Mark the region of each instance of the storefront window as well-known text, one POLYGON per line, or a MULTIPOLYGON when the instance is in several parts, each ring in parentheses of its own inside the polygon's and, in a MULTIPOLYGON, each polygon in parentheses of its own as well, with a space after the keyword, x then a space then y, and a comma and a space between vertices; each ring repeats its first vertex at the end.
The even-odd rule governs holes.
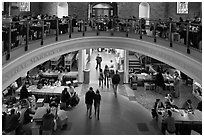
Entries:
POLYGON ((30 2, 19 2, 19 7, 20 11, 30 11, 30 2))
POLYGON ((177 14, 188 14, 188 2, 177 2, 177 14))

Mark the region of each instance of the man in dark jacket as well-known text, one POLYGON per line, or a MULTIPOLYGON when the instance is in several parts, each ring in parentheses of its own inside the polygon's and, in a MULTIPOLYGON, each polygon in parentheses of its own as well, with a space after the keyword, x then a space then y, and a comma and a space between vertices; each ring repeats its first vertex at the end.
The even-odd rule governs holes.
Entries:
POLYGON ((88 113, 90 120, 91 118, 92 110, 92 106, 95 94, 92 87, 90 87, 88 92, 86 93, 85 98, 85 103, 87 106, 87 115, 88 113))
POLYGON ((99 53, 96 58, 96 64, 97 62, 96 69, 98 69, 98 66, 100 70, 101 68, 102 57, 101 57, 99 53))
POLYGON ((94 103, 95 113, 95 117, 96 115, 99 121, 99 117, 100 107, 101 96, 98 89, 97 88, 96 93, 94 97, 94 103))
POLYGON ((115 96, 116 98, 117 96, 117 87, 120 81, 120 75, 119 75, 117 70, 116 69, 116 74, 113 75, 112 79, 113 89, 115 96))
POLYGON ((15 113, 15 109, 13 109, 12 108, 11 113, 12 114, 8 115, 9 119, 7 122, 8 122, 8 128, 4 130, 7 132, 10 132, 16 130, 16 129, 19 125, 18 117, 19 118, 20 117, 20 113, 15 113))
POLYGON ((42 129, 44 131, 52 131, 54 128, 54 115, 55 114, 51 113, 51 111, 49 107, 47 110, 47 113, 43 115, 42 122, 43 120, 42 129))

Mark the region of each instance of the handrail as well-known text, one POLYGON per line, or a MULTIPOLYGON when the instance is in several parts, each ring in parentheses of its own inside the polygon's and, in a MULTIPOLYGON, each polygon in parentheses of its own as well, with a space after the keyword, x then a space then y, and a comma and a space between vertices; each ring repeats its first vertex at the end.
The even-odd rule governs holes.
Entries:
MULTIPOLYGON (((165 38, 169 41, 169 45, 173 48, 173 43, 177 42, 176 43, 180 45, 186 45, 187 53, 189 54, 191 53, 190 48, 197 48, 200 53, 202 50, 199 46, 199 42, 202 41, 201 34, 202 31, 200 30, 202 26, 201 24, 190 23, 184 22, 178 22, 172 21, 164 22, 164 26, 158 23, 163 20, 150 20, 122 18, 109 18, 106 20, 97 20, 93 18, 92 19, 79 21, 77 26, 79 31, 78 32, 82 32, 82 36, 84 36, 90 31, 96 31, 96 36, 100 35, 100 32, 109 30, 111 35, 109 36, 113 36, 115 31, 123 32, 126 33, 126 37, 129 37, 129 34, 139 35, 141 40, 145 34, 152 37, 154 42, 156 43, 157 39, 161 39, 165 38), (184 42, 179 42, 174 41, 176 36, 181 35, 183 40, 184 38, 184 42), (179 26, 177 24, 179 23, 183 25, 183 30, 178 31, 179 26), (195 30, 191 30, 189 26, 196 26, 195 30), (147 30, 147 26, 151 28, 147 30), (150 23, 147 25, 147 20, 150 23), (150 32, 153 34, 146 34, 150 32), (91 23, 92 25, 86 25, 91 23), (87 26, 90 28, 87 30, 87 26)), ((50 19, 19 21, 12 22, 8 23, 4 23, 1 25, 5 28, 2 33, 4 45, 3 46, 3 55, 7 54, 6 55, 6 59, 9 61, 11 52, 21 46, 25 46, 25 51, 27 51, 29 47, 29 43, 38 39, 41 40, 41 45, 43 45, 46 37, 53 35, 55 35, 55 40, 58 41, 59 35, 68 33, 70 39, 72 37, 72 33, 76 33, 76 24, 74 24, 72 19, 65 19, 65 22, 60 22, 60 18, 55 19, 50 19), (9 26, 5 27, 4 26, 9 26)))

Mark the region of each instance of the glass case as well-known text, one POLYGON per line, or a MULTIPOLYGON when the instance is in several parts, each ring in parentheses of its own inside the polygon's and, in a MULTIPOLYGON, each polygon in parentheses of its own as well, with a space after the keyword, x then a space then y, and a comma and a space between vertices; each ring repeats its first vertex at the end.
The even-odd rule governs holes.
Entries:
POLYGON ((198 82, 194 81, 193 84, 193 89, 192 94, 196 97, 201 101, 202 99, 202 87, 198 82))

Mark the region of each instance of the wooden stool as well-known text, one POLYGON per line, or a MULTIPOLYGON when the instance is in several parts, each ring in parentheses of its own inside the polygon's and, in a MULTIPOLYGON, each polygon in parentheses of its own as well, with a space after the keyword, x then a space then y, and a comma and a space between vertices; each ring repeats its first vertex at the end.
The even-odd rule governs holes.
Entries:
POLYGON ((71 81, 66 81, 66 85, 71 84, 71 81))
POLYGON ((155 90, 155 84, 150 84, 150 90, 155 90))
POLYGON ((43 130, 42 133, 42 135, 52 135, 52 130, 48 130, 48 131, 43 130))
POLYGON ((176 41, 180 41, 180 37, 179 33, 173 33, 173 40, 176 41))
POLYGON ((177 135, 174 133, 169 133, 166 129, 165 134, 166 135, 177 135))
POLYGON ((137 83, 132 83, 132 88, 133 90, 137 90, 137 83))
POLYGON ((150 90, 150 84, 148 83, 144 83, 144 89, 146 90, 150 90))
POLYGON ((39 108, 37 107, 42 107, 43 105, 44 98, 39 98, 36 103, 36 107, 39 108))
POLYGON ((31 127, 32 135, 40 135, 40 125, 39 125, 34 122, 31 127))
POLYGON ((78 87, 78 80, 73 80, 73 85, 74 87, 78 87))

